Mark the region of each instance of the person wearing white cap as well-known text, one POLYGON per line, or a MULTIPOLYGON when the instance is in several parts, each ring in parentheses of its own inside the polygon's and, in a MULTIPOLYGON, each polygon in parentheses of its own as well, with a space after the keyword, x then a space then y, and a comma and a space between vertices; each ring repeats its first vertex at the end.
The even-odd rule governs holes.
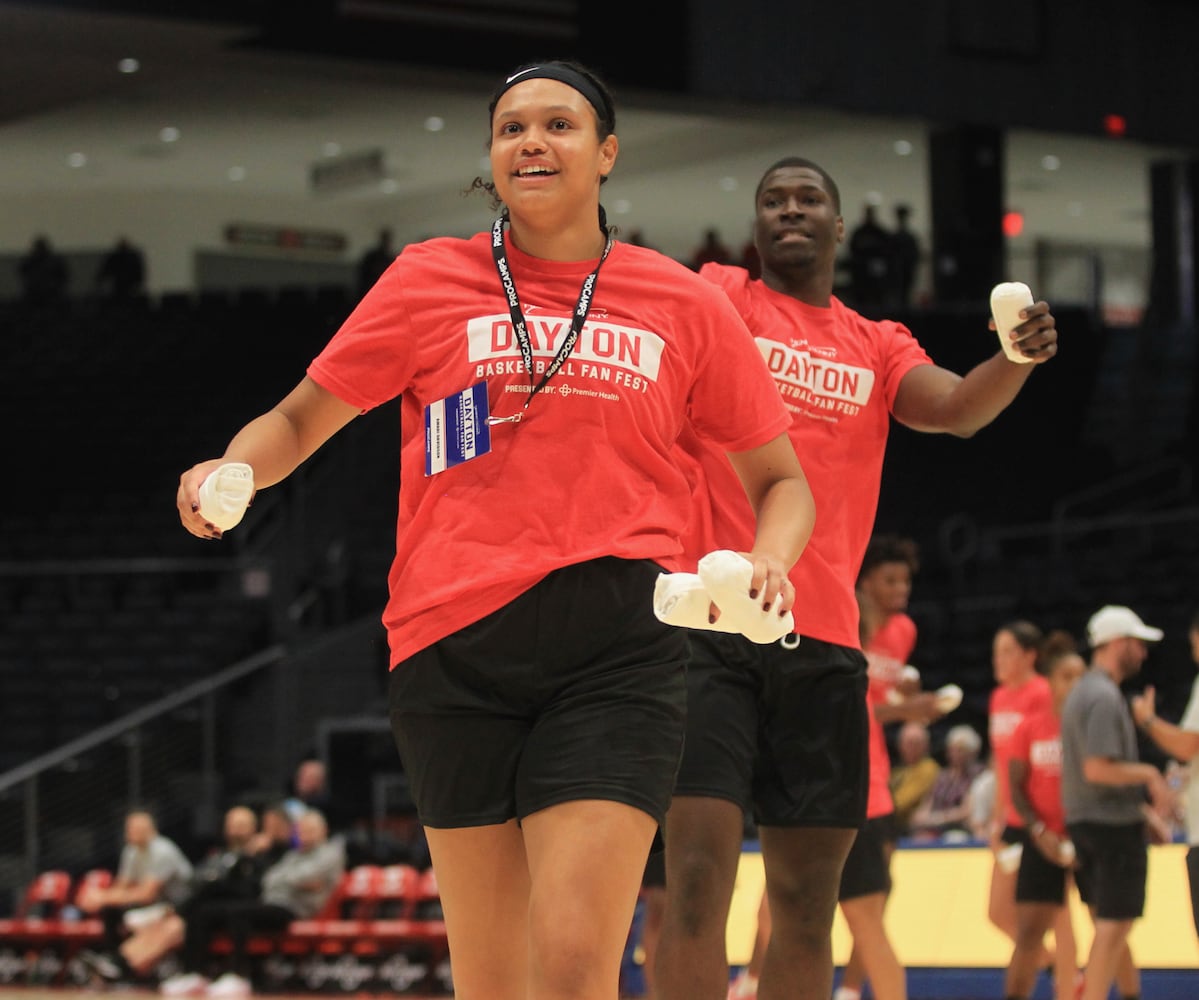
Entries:
MULTIPOLYGON (((1120 639, 1132 639, 1144 642, 1158 642, 1165 636, 1161 629, 1146 625, 1138 615, 1126 606, 1107 605, 1095 613, 1088 622, 1087 630, 1088 640, 1093 650, 1120 639)), ((1143 649, 1142 663, 1148 651, 1143 649)))
MULTIPOLYGON (((1147 685, 1142 695, 1132 698, 1132 713, 1139 727, 1166 753, 1185 764, 1193 762, 1199 754, 1199 676, 1197 676, 1185 711, 1179 723, 1175 725, 1158 717, 1155 710, 1155 688, 1147 685)), ((1193 778, 1187 782, 1184 796, 1186 833, 1189 847, 1186 860, 1194 924, 1199 933, 1199 779, 1193 778)), ((1188 635, 1192 659, 1199 668, 1199 610, 1191 619, 1188 635)))
POLYGON ((1076 849, 1078 890, 1092 917, 1095 931, 1087 962, 1083 1000, 1105 1000, 1118 977, 1121 996, 1139 996, 1139 978, 1126 944, 1133 923, 1143 913, 1147 867, 1144 806, 1146 789, 1157 812, 1170 809, 1171 793, 1161 772, 1151 764, 1139 762, 1134 721, 1119 685, 1139 672, 1148 655, 1147 643, 1161 640, 1162 630, 1148 626, 1128 607, 1108 605, 1096 612, 1088 623, 1087 634, 1092 650, 1091 666, 1069 695, 1062 713, 1062 797, 1068 833, 1076 849))

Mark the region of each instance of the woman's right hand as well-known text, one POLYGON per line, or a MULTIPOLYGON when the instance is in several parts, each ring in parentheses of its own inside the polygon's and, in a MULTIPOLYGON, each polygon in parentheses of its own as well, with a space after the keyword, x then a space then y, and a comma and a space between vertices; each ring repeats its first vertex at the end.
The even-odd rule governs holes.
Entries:
POLYGON ((199 513, 199 490, 207 476, 222 464, 223 459, 215 459, 199 463, 181 475, 177 496, 177 507, 181 522, 187 531, 197 537, 207 539, 220 539, 222 535, 221 531, 199 513))

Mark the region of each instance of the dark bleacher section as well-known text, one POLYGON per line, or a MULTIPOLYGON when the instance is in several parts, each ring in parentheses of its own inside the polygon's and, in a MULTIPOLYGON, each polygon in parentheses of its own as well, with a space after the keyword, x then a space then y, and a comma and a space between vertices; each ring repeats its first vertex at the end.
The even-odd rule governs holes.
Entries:
POLYGON ((6 695, 0 708, 0 748, 14 762, 63 744, 127 712, 220 669, 244 652, 266 645, 266 625, 261 604, 222 592, 215 580, 193 590, 194 580, 177 580, 157 573, 147 577, 113 574, 73 577, 39 576, 5 581, 14 592, 0 637, 0 653, 6 695))
POLYGON ((88 300, 67 302, 50 314, 0 303, 0 413, 8 430, 3 443, 5 487, 0 542, 0 771, 218 669, 272 641, 287 622, 288 602, 307 589, 299 616, 331 624, 382 605, 386 563, 394 528, 397 410, 385 408, 356 423, 322 463, 354 462, 354 478, 321 473, 320 462, 259 500, 242 529, 220 542, 201 542, 181 530, 173 503, 180 472, 197 459, 219 455, 234 429, 284 396, 351 307, 341 289, 293 289, 276 293, 170 295, 120 306, 88 300), (268 583, 253 578, 257 559, 268 583))
MULTIPOLYGON (((1013 405, 968 441, 945 434, 923 434, 894 423, 888 446, 878 520, 881 529, 924 534, 935 531, 946 518, 962 510, 986 524, 1024 523, 1047 519, 1056 499, 1114 474, 1113 455, 1085 444, 1083 432, 1092 409, 1108 334, 1085 309, 1054 308, 1061 339, 1059 354, 1034 372, 1013 405)), ((906 323, 937 364, 963 374, 995 352, 995 340, 985 310, 947 307, 895 316, 906 323)))
POLYGON ((173 530, 171 498, 184 463, 222 450, 232 430, 279 399, 302 376, 305 365, 344 316, 349 303, 294 291, 274 297, 252 292, 194 297, 175 294, 121 308, 95 302, 70 302, 53 318, 12 305, 0 310, 0 357, 3 361, 3 411, 15 433, 6 436, 5 459, 23 471, 20 488, 7 497, 5 517, 18 516, 17 526, 39 528, 34 536, 6 534, 4 556, 41 558, 143 554, 195 556, 187 536, 173 530))

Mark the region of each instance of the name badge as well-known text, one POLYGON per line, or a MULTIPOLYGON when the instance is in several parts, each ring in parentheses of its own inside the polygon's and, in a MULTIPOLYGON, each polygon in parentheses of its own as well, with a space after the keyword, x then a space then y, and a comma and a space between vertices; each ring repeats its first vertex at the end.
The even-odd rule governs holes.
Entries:
POLYGON ((425 406, 426 462, 425 475, 432 476, 491 451, 487 382, 481 382, 461 392, 425 406))

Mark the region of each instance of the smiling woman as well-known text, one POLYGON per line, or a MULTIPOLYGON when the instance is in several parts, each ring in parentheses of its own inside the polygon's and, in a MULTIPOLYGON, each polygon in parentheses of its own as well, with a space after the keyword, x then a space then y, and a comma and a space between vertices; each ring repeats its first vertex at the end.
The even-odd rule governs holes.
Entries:
POLYGON ((520 67, 501 83, 490 103, 490 190, 503 209, 487 232, 409 244, 375 283, 288 397, 237 433, 223 454, 182 474, 176 503, 185 529, 203 540, 222 536, 199 507, 199 484, 223 462, 245 462, 260 490, 281 481, 356 415, 400 396, 401 478, 396 550, 384 619, 391 647, 390 721, 436 869, 453 962, 455 995, 464 1000, 523 1000, 532 995, 612 1000, 648 852, 670 803, 683 740, 687 635, 654 617, 653 589, 660 574, 688 569, 681 540, 690 518, 693 467, 675 444, 686 426, 735 458, 743 495, 750 498, 758 535, 742 547, 753 569, 746 597, 785 615, 795 599, 787 574, 814 526, 813 498, 785 432, 789 417, 750 333, 722 290, 657 251, 617 241, 606 224, 598 193, 617 161, 615 114, 608 88, 585 67, 558 61, 520 67))
POLYGON ((568 260, 597 255, 607 242, 608 230, 598 191, 615 165, 618 150, 613 103, 600 81, 584 68, 573 63, 558 61, 521 67, 507 78, 490 101, 491 129, 489 145, 492 182, 476 178, 473 186, 489 191, 495 208, 503 203, 512 241, 524 251, 549 259, 568 260), (592 225, 598 217, 599 229, 592 225))

